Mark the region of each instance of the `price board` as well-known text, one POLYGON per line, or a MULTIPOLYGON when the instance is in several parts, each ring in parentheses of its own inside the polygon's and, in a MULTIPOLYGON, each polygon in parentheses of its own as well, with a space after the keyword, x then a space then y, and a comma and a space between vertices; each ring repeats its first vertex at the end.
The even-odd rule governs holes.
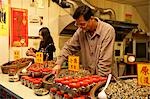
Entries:
POLYGON ((15 60, 20 58, 20 50, 14 50, 14 58, 15 60))
POLYGON ((36 52, 36 58, 35 62, 38 63, 43 63, 43 53, 41 52, 36 52))
POLYGON ((150 86, 150 63, 142 63, 144 64, 140 63, 138 64, 137 65, 137 69, 138 79, 138 83, 139 85, 143 85, 150 86))
POLYGON ((68 69, 71 71, 79 71, 79 56, 69 56, 68 59, 68 69))

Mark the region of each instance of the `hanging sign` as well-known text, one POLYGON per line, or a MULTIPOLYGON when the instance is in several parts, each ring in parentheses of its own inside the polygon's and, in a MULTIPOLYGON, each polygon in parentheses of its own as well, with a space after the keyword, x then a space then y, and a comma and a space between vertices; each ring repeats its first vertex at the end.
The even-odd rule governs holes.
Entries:
POLYGON ((69 56, 68 59, 68 69, 71 71, 79 71, 79 56, 69 56))
POLYGON ((7 36, 9 33, 9 7, 7 3, 3 3, 5 2, 2 0, 0 0, 0 36, 7 36))
POLYGON ((20 58, 20 50, 14 50, 14 59, 16 60, 20 58))
POLYGON ((41 52, 36 52, 36 63, 43 63, 43 53, 41 52))
POLYGON ((11 46, 14 47, 27 47, 28 45, 28 10, 26 9, 15 8, 11 8, 11 46), (24 43, 21 42, 24 41, 24 43))
POLYGON ((140 64, 142 63, 138 64, 137 65, 137 69, 138 79, 138 83, 139 85, 143 85, 150 86, 150 64, 146 63, 140 64))

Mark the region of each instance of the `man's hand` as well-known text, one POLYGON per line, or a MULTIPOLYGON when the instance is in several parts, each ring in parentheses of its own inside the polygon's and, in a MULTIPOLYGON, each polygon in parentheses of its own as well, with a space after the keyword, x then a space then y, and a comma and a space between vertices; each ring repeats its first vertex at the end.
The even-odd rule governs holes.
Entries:
POLYGON ((55 74, 56 78, 61 69, 61 66, 60 65, 56 65, 53 69, 53 73, 55 74))

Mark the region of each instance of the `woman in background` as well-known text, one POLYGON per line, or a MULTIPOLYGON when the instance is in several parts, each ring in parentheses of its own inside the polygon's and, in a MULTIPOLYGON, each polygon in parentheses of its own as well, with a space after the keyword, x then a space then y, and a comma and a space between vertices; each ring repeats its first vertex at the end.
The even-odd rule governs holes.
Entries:
POLYGON ((41 40, 40 43, 39 49, 37 50, 33 48, 28 49, 26 53, 27 56, 31 56, 35 57, 36 56, 36 52, 43 52, 44 58, 43 60, 53 60, 53 51, 54 53, 56 49, 54 45, 53 38, 51 37, 49 29, 46 27, 42 27, 39 31, 39 35, 41 40))

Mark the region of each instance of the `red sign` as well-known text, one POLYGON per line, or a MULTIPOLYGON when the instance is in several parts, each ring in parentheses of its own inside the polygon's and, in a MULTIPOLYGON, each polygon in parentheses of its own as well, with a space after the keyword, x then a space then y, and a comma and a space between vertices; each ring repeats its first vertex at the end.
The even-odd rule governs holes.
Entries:
POLYGON ((0 0, 0 8, 2 8, 2 0, 0 0))
POLYGON ((26 9, 12 8, 11 9, 11 46, 14 47, 27 47, 28 45, 28 11, 26 9))

